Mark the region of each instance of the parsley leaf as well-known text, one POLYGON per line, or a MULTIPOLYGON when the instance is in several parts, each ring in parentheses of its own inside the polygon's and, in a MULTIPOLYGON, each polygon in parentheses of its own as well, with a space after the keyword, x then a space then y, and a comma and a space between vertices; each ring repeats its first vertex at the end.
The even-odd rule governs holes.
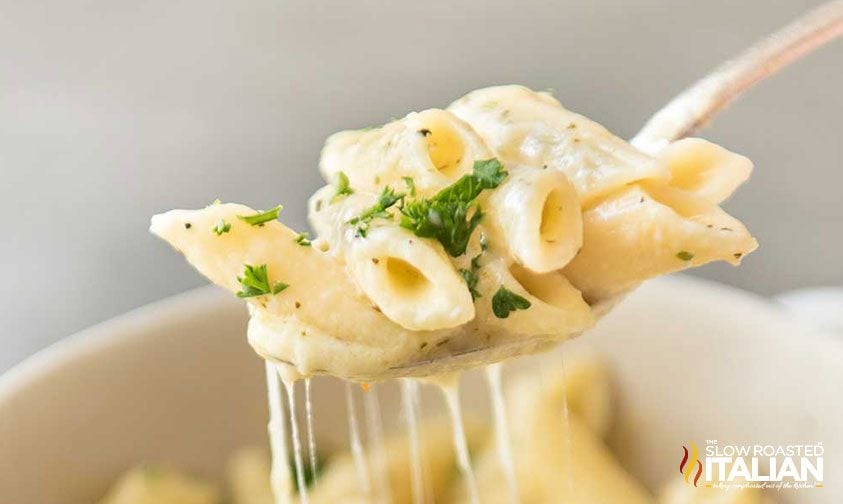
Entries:
POLYGON ((485 234, 482 234, 480 240, 481 252, 473 257, 470 262, 470 269, 461 268, 457 271, 462 277, 466 283, 473 301, 482 296, 476 288, 479 280, 478 271, 480 267, 479 261, 483 254, 487 250, 488 246, 485 234))
POLYGON ((348 221, 347 224, 356 225, 357 227, 356 231, 358 236, 365 237, 371 223, 375 218, 387 219, 391 219, 392 215, 388 209, 404 199, 405 193, 396 193, 391 187, 384 187, 378 198, 377 203, 356 217, 348 221))
POLYGON ((691 260, 696 256, 692 253, 684 250, 677 253, 676 257, 683 261, 689 261, 691 260))
POLYGON ((301 246, 310 247, 312 244, 309 238, 309 232, 300 232, 296 237, 294 242, 301 246))
POLYGON ((509 290, 502 285, 492 298, 492 308, 496 317, 503 319, 507 318, 512 311, 528 309, 532 305, 529 301, 523 297, 509 290))
POLYGON ((508 174, 500 162, 494 159, 475 161, 472 174, 464 176, 429 199, 423 198, 405 203, 401 210, 402 214, 400 225, 421 237, 437 239, 451 256, 456 257, 464 254, 470 237, 483 216, 480 206, 474 206, 474 201, 483 190, 496 188, 505 179, 508 174))
POLYGON ((351 187, 347 176, 344 172, 340 171, 338 174, 335 194, 331 200, 331 203, 333 203, 343 196, 351 195, 354 191, 351 187))
POLYGON ((238 277, 238 281, 241 285, 242 289, 236 293, 237 297, 244 298, 254 297, 269 294, 277 294, 290 286, 282 282, 276 282, 270 287, 267 270, 267 265, 263 264, 259 266, 255 266, 246 264, 244 267, 244 272, 242 277, 238 277))
POLYGON ((211 229, 217 236, 221 236, 221 235, 230 231, 231 225, 223 219, 220 219, 218 223, 211 229))
POLYGON ((277 219, 280 212, 283 207, 279 205, 272 209, 264 212, 259 212, 253 215, 247 216, 237 216, 239 219, 253 226, 263 226, 267 222, 273 221, 277 219))
POLYGON ((414 178, 407 176, 402 177, 407 187, 408 193, 409 196, 414 197, 416 196, 416 189, 414 181, 414 178))
POLYGON ((473 301, 482 296, 476 289, 479 278, 477 272, 474 268, 468 269, 461 268, 458 271, 466 283, 470 293, 473 301))

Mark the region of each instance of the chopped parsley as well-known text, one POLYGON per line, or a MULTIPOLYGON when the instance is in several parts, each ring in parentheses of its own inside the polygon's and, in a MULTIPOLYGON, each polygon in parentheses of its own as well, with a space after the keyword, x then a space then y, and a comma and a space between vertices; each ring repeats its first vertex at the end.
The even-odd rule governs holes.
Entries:
POLYGON ((459 273, 466 283, 469 291, 471 295, 473 301, 482 296, 476 288, 479 278, 477 271, 474 267, 474 261, 472 261, 472 269, 466 269, 462 268, 458 270, 459 273))
POLYGON ((422 198, 406 202, 401 209, 402 215, 400 225, 421 237, 437 239, 451 256, 456 257, 464 254, 470 237, 483 216, 481 208, 473 203, 483 190, 496 188, 508 175, 502 164, 495 158, 486 160, 475 161, 472 174, 464 176, 451 185, 443 189, 431 198, 422 198))
POLYGON ((677 258, 683 261, 689 261, 691 260, 696 256, 692 253, 684 250, 679 252, 676 255, 677 258))
POLYGON ((301 246, 309 247, 313 244, 309 238, 309 232, 300 232, 296 237, 294 242, 301 246))
POLYGON ((280 212, 283 207, 279 205, 270 210, 256 213, 255 215, 245 216, 238 215, 237 217, 241 220, 253 226, 263 226, 265 223, 273 221, 277 219, 280 212))
POLYGON ((340 198, 351 194, 354 192, 350 185, 349 180, 347 176, 344 172, 340 171, 338 174, 335 193, 331 201, 332 204, 340 198))
POLYGON ((480 267, 479 261, 484 252, 488 249, 488 245, 485 234, 482 234, 480 240, 481 252, 472 258, 470 262, 470 269, 460 268, 458 272, 466 283, 473 301, 482 296, 476 288, 479 280, 478 272, 480 267))
POLYGON ((527 299, 509 290, 505 287, 501 286, 492 298, 492 308, 496 317, 503 319, 507 318, 512 311, 519 310, 525 310, 530 308, 531 304, 527 299))
POLYGON ((230 223, 226 222, 224 219, 220 219, 211 230, 218 236, 222 236, 221 235, 230 231, 231 227, 230 223))
POLYGON ((406 176, 402 177, 407 187, 407 194, 412 197, 416 197, 416 189, 415 185, 414 180, 412 177, 406 176))
POLYGON ((242 287, 242 289, 236 293, 237 297, 244 298, 254 297, 269 294, 278 294, 290 286, 282 282, 276 282, 270 287, 267 270, 267 265, 263 264, 259 266, 245 264, 243 276, 237 278, 242 287))
POLYGON ((365 237, 371 223, 375 218, 387 219, 391 219, 392 215, 388 209, 404 199, 405 193, 397 193, 391 188, 387 186, 383 188, 378 198, 377 203, 356 217, 346 222, 356 226, 356 234, 361 237, 365 237))

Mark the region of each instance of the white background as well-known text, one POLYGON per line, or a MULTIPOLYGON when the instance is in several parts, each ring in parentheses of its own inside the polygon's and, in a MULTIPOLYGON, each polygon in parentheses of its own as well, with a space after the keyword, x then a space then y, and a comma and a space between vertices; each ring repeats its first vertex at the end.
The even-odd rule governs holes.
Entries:
MULTIPOLYGON (((0 370, 69 333, 140 305, 205 283, 180 257, 146 232, 149 215, 174 207, 197 207, 219 198, 265 208, 284 202, 284 221, 304 228, 304 199, 321 183, 315 168, 322 140, 336 130, 378 124, 412 110, 444 105, 472 88, 504 83, 522 83, 535 88, 553 88, 563 104, 601 122, 622 136, 630 137, 652 112, 705 71, 818 2, 790 0, 628 1, 398 1, 166 0, 0 0, 0 275, 4 286, 0 295, 0 370)), ((722 266, 704 267, 699 273, 767 295, 799 286, 843 284, 843 140, 843 44, 837 43, 758 87, 702 134, 754 159, 755 177, 726 206, 757 235, 762 247, 739 269, 722 266)))

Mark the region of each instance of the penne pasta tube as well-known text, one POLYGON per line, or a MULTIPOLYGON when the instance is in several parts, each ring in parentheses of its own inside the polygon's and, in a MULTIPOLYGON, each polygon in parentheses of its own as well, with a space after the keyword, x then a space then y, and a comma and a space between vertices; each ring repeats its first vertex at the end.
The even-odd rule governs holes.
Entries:
POLYGON ((600 197, 638 180, 651 179, 666 180, 669 176, 667 169, 652 157, 636 149, 594 121, 567 110, 549 94, 536 92, 521 86, 499 86, 474 91, 454 102, 447 109, 472 126, 506 166, 523 164, 560 170, 565 174, 577 190, 581 203, 586 207, 600 197))
POLYGON ((377 196, 371 193, 356 192, 340 198, 335 198, 335 188, 329 185, 318 190, 308 201, 308 220, 319 241, 325 243, 330 254, 344 262, 348 246, 356 234, 354 226, 347 223, 371 207, 377 196))
POLYGON ((196 269, 214 283, 234 293, 244 292, 244 266, 265 267, 262 274, 267 293, 246 298, 257 316, 259 328, 249 327, 249 338, 261 355, 272 359, 296 364, 302 374, 329 370, 351 376, 382 371, 385 363, 401 363, 419 347, 416 335, 391 321, 360 292, 340 262, 312 247, 305 247, 295 243, 296 233, 274 219, 257 226, 245 222, 239 217, 255 215, 255 211, 246 206, 233 204, 215 204, 200 210, 175 210, 153 217, 150 230, 179 250, 196 269), (228 231, 218 235, 212 230, 222 222, 229 226, 228 231), (273 294, 280 282, 289 286, 273 294), (350 353, 355 353, 355 359, 347 359, 350 353))
MULTIPOLYGON (((366 495, 360 487, 353 456, 349 453, 343 453, 329 461, 323 472, 319 477, 319 483, 313 490, 309 500, 314 504, 343 504, 381 502, 386 501, 395 504, 412 504, 414 500, 412 485, 412 466, 415 462, 405 433, 399 431, 386 437, 384 444, 385 457, 387 461, 385 473, 376 477, 385 477, 390 493, 389 497, 366 495)), ((420 424, 419 449, 424 458, 425 495, 430 502, 448 502, 443 499, 458 470, 452 439, 452 427, 449 423, 437 420, 431 420, 420 424)), ((465 424, 466 439, 470 449, 474 450, 487 443, 488 433, 482 425, 470 421, 465 424)))
POLYGON ((596 302, 626 291, 646 279, 722 259, 736 266, 742 257, 755 249, 758 244, 742 224, 718 207, 675 188, 654 186, 643 187, 635 185, 607 199, 584 213, 583 218, 584 237, 582 251, 562 270, 573 285, 580 289, 588 302, 596 302))
POLYGON ((350 245, 347 266, 353 278, 361 289, 389 319, 410 330, 432 330, 456 327, 473 319, 475 314, 474 305, 469 290, 441 246, 432 240, 421 239, 405 229, 390 224, 371 229, 365 238, 355 237, 350 245))
MULTIPOLYGON (((561 502, 575 504, 609 503, 652 504, 654 500, 647 490, 623 468, 617 459, 598 437, 587 428, 578 416, 572 415, 566 418, 563 412, 566 392, 566 384, 563 371, 548 376, 523 378, 507 390, 509 423, 520 502, 527 503, 551 503, 561 502)), ((487 504, 505 504, 511 502, 495 447, 491 446, 478 456, 475 473, 480 491, 480 502, 487 504)), ((455 485, 451 502, 469 502, 462 488, 455 485)))
POLYGON ((747 158, 700 138, 687 138, 671 143, 657 156, 667 166, 671 173, 670 185, 689 192, 701 199, 717 205, 726 199, 744 182, 749 178, 754 164, 747 158))
POLYGON ((594 322, 590 308, 578 290, 572 286, 559 271, 542 274, 533 272, 515 263, 507 264, 503 259, 494 259, 480 267, 478 289, 482 294, 477 303, 477 318, 501 334, 517 334, 530 337, 543 336, 558 337, 562 335, 566 338, 579 333, 591 327, 594 322), (503 287, 527 300, 530 304, 529 309, 512 311, 507 317, 502 318, 493 313, 493 305, 494 295, 503 287))
POLYGON ((330 188, 322 188, 311 200, 310 221, 318 236, 327 243, 332 254, 343 261, 356 284, 389 319, 408 329, 415 330, 433 330, 455 327, 474 319, 474 308, 469 290, 440 244, 433 240, 416 237, 412 232, 398 226, 395 218, 380 218, 372 222, 372 227, 363 236, 349 223, 371 205, 374 196, 367 194, 355 193, 336 201, 330 201, 330 188))
POLYGON ((545 273, 562 268, 576 255, 582 245, 582 214, 575 189, 562 172, 532 168, 521 168, 513 171, 509 178, 487 199, 486 215, 497 242, 505 244, 514 259, 532 271, 545 273))
POLYGON ((566 398, 570 412, 579 417, 585 426, 594 434, 601 439, 605 439, 609 432, 613 418, 613 406, 612 389, 609 376, 609 370, 604 362, 593 357, 579 357, 565 361, 565 368, 566 398))
POLYGON ((480 137, 463 121, 446 110, 430 109, 416 113, 412 113, 401 119, 367 131, 345 131, 332 135, 326 142, 320 158, 320 169, 325 179, 331 182, 337 181, 340 172, 345 173, 353 190, 377 191, 384 185, 390 185, 396 189, 404 187, 404 178, 409 177, 423 194, 433 192, 453 182, 463 175, 470 173, 475 160, 491 158, 491 152, 480 137))

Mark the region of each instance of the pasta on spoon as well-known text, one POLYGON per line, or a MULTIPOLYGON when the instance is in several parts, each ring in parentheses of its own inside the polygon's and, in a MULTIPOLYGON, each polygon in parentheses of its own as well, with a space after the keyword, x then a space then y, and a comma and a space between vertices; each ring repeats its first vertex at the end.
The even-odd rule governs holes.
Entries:
POLYGON ((309 203, 309 219, 317 237, 312 241, 276 220, 280 207, 263 213, 241 205, 216 203, 199 210, 175 210, 152 218, 151 231, 182 252, 190 263, 213 282, 247 300, 250 309, 249 342, 259 354, 303 376, 329 374, 361 382, 400 376, 424 376, 494 362, 544 349, 586 330, 621 296, 646 279, 717 260, 736 264, 758 245, 744 226, 717 206, 750 174, 751 161, 699 139, 677 141, 657 157, 640 151, 593 121, 564 109, 552 96, 515 85, 476 90, 446 108, 420 112, 371 130, 341 132, 327 139, 319 167, 328 184, 314 194, 309 203))

